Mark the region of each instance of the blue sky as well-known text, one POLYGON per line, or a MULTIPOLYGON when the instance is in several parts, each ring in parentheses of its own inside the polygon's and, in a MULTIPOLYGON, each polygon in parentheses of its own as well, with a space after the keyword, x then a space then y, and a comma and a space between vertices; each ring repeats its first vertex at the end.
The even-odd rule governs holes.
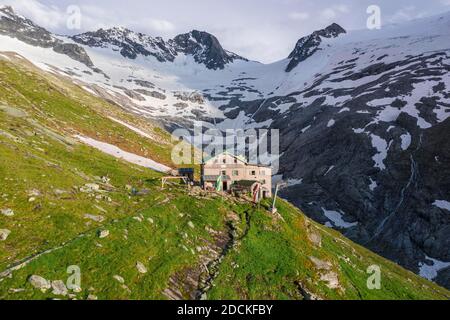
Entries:
POLYGON ((19 12, 52 31, 62 34, 72 34, 97 29, 101 27, 122 26, 155 36, 161 36, 166 39, 193 29, 205 30, 216 35, 225 48, 248 58, 264 62, 272 62, 286 57, 299 38, 335 21, 348 30, 365 28, 368 15, 365 11, 369 5, 378 5, 381 10, 383 24, 393 23, 436 14, 450 10, 450 0, 337 0, 174 0, 99 0, 95 1, 81 0, 0 0, 0 4, 10 4, 19 12), (81 30, 70 30, 66 28, 67 16, 66 11, 69 5, 77 5, 81 10, 81 30))

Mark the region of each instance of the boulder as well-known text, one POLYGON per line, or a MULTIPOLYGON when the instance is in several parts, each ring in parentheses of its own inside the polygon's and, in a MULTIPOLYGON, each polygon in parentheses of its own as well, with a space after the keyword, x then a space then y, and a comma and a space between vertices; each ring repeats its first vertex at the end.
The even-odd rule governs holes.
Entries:
POLYGON ((0 212, 2 214, 9 217, 12 216, 14 216, 14 211, 11 209, 7 208, 5 209, 1 209, 0 212))
POLYGON ((7 229, 0 229, 0 241, 5 241, 8 237, 10 235, 11 231, 7 229))
POLYGON ((43 292, 45 292, 52 287, 51 282, 42 277, 37 275, 32 275, 28 280, 31 285, 35 288, 40 290, 43 292))
POLYGON ((119 283, 124 284, 125 281, 124 278, 118 275, 114 275, 113 278, 119 282, 119 283))
POLYGON ((106 219, 102 216, 100 215, 96 215, 86 214, 83 216, 87 219, 88 219, 98 222, 102 222, 106 219))
POLYGON ((138 272, 144 274, 148 272, 147 268, 144 265, 144 264, 138 261, 136 264, 136 269, 137 267, 138 272))
POLYGON ((55 295, 59 295, 66 296, 68 293, 68 291, 66 286, 62 280, 51 281, 51 286, 53 290, 52 293, 55 295))
POLYGON ((101 230, 98 235, 100 239, 108 237, 110 233, 109 230, 101 230))

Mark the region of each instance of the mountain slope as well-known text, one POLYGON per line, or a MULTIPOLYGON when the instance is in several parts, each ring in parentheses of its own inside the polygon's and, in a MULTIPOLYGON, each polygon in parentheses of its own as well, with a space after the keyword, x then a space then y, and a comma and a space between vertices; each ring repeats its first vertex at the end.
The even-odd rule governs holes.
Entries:
POLYGON ((270 128, 280 128, 281 142, 281 172, 284 178, 293 182, 282 194, 316 220, 340 230, 348 237, 422 275, 448 286, 448 280, 438 276, 440 272, 448 275, 450 221, 448 207, 437 203, 450 204, 449 193, 448 139, 439 138, 448 135, 450 120, 449 88, 450 84, 449 14, 416 22, 413 28, 396 28, 384 30, 380 33, 356 33, 329 40, 327 45, 302 62, 291 71, 303 76, 312 69, 311 78, 299 85, 300 89, 289 94, 251 102, 242 103, 242 107, 226 113, 226 109, 237 106, 232 103, 223 108, 226 116, 233 118, 242 111, 256 123, 270 123, 270 128), (320 70, 314 69, 318 65, 322 65, 320 70))
POLYGON ((172 146, 163 132, 86 93, 63 78, 43 73, 13 53, 0 58, 1 97, 0 101, 1 201, 0 229, 11 231, 0 243, 0 298, 5 299, 76 299, 171 299, 190 298, 371 299, 449 299, 449 292, 378 256, 342 237, 339 233, 311 221, 297 209, 283 201, 279 203, 279 215, 274 216, 269 213, 267 203, 256 209, 244 198, 229 198, 175 185, 161 190, 158 173, 123 161, 79 143, 73 137, 80 134, 118 145, 127 150, 149 156, 163 162, 172 146), (368 290, 366 268, 374 263, 382 269, 382 285, 380 290, 368 290), (76 265, 81 271, 81 288, 67 291, 64 284, 68 276, 67 267, 76 265), (138 127, 156 139, 145 139, 136 131, 138 127), (110 117, 127 122, 128 126, 120 125, 110 117), (280 250, 274 250, 274 244, 279 244, 280 250), (50 279, 54 288, 48 289, 50 279))
POLYGON ((291 59, 286 69, 286 73, 292 71, 301 62, 312 56, 317 50, 321 50, 320 46, 323 38, 334 38, 346 32, 342 27, 334 23, 326 28, 318 31, 313 32, 311 35, 301 38, 297 43, 294 49, 289 56, 288 59, 291 59))
MULTIPOLYGON (((419 274, 449 287, 450 258, 448 249, 450 240, 449 199, 449 146, 446 137, 449 131, 450 100, 448 90, 450 83, 449 75, 450 13, 398 25, 386 26, 377 31, 369 30, 346 32, 336 24, 300 39, 289 58, 267 65, 238 58, 221 47, 212 35, 193 32, 168 41, 117 28, 98 37, 91 33, 79 39, 57 37, 60 41, 81 47, 92 62, 92 68, 64 53, 21 40, 30 35, 3 27, 0 37, 0 51, 19 53, 41 69, 72 80, 86 91, 117 105, 130 113, 149 120, 156 120, 170 130, 180 127, 191 129, 193 121, 202 120, 222 128, 278 128, 281 134, 281 169, 279 177, 289 182, 289 187, 281 193, 315 220, 337 229, 349 237, 419 274), (212 58, 210 67, 204 64, 212 58)), ((0 16, 0 26, 4 26, 4 19, 14 13, 10 11, 0 16)), ((19 17, 14 19, 26 28, 28 22, 19 17)))
POLYGON ((176 53, 160 38, 155 38, 139 33, 135 33, 125 28, 113 28, 108 30, 100 29, 94 32, 88 32, 83 34, 72 36, 71 39, 78 43, 91 47, 99 47, 106 48, 109 46, 113 46, 120 49, 120 53, 124 58, 135 59, 139 55, 149 56, 152 55, 160 62, 173 61, 176 53))
POLYGON ((234 61, 236 59, 247 60, 237 55, 224 50, 216 37, 206 32, 195 30, 185 34, 181 34, 166 42, 161 38, 156 38, 140 33, 136 33, 125 28, 113 28, 106 30, 101 29, 95 32, 89 32, 69 37, 76 42, 91 47, 96 47, 107 48, 111 46, 116 50, 120 50, 120 54, 125 58, 136 59, 139 55, 147 57, 152 56, 156 58, 159 62, 174 62, 177 56, 182 54, 193 57, 196 63, 203 64, 209 69, 215 70, 220 69, 224 69, 225 65, 234 61))

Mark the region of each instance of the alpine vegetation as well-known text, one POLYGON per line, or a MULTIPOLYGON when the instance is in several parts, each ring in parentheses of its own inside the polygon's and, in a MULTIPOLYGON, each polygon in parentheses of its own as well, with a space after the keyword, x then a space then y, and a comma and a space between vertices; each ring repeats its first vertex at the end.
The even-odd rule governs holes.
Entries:
MULTIPOLYGON (((195 30, 166 39, 120 27, 104 28, 70 36, 56 35, 6 6, 0 6, 0 299, 175 299, 280 299, 303 300, 334 299, 450 299, 450 138, 450 12, 370 30, 352 31, 334 23, 300 38, 286 58, 267 65, 226 50, 214 34, 195 30)), ((193 309, 181 308, 183 314, 214 312, 208 309, 193 309)))

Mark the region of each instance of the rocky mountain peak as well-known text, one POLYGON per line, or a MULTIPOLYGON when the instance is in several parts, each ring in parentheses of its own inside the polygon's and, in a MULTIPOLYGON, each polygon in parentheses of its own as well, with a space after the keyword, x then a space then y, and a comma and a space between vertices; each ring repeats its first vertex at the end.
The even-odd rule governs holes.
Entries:
POLYGON ((38 33, 42 36, 48 41, 52 39, 49 32, 42 28, 36 25, 30 20, 20 15, 16 14, 11 6, 0 6, 0 34, 6 34, 10 32, 18 31, 18 29, 23 30, 29 32, 33 31, 38 33))
MULTIPOLYGON (((122 27, 114 27, 106 29, 101 28, 96 31, 84 33, 70 37, 72 41, 89 47, 108 48, 119 52, 124 57, 135 60, 139 55, 147 57, 152 55, 160 62, 173 62, 178 54, 192 55, 196 63, 203 64, 209 69, 215 70, 224 68, 226 64, 230 63, 237 59, 246 60, 246 59, 224 49, 216 37, 208 32, 195 30, 188 33, 178 35, 174 39, 166 41, 159 37, 154 37, 122 27)), ((55 51, 67 54, 73 58, 92 67, 92 63, 82 47, 75 44, 66 43, 43 28, 34 24, 31 20, 16 14, 11 6, 0 6, 0 35, 5 35, 13 37, 34 46, 53 47, 55 51)))
POLYGON ((100 29, 94 32, 88 32, 71 37, 75 42, 92 47, 99 47, 106 48, 111 46, 115 50, 120 51, 121 55, 130 59, 136 59, 138 55, 149 56, 154 56, 159 62, 173 62, 176 56, 181 53, 187 55, 191 55, 197 63, 203 64, 210 69, 223 69, 226 64, 232 62, 236 59, 245 59, 237 55, 223 49, 217 38, 211 34, 203 31, 194 30, 188 33, 178 35, 172 40, 165 41, 160 37, 154 37, 141 33, 133 31, 123 27, 115 27, 110 29, 100 29))
POLYGON ((155 38, 148 35, 130 30, 124 27, 116 27, 108 29, 102 29, 92 32, 88 32, 71 37, 71 39, 78 43, 92 47, 100 47, 104 48, 111 47, 115 50, 120 51, 121 55, 130 59, 136 59, 139 55, 146 56, 154 56, 159 62, 173 61, 176 54, 169 44, 159 37, 155 38))
POLYGON ((336 23, 332 23, 332 24, 325 28, 321 30, 316 31, 315 34, 316 32, 319 36, 327 38, 332 38, 337 37, 341 34, 345 34, 346 32, 346 30, 336 23))
POLYGON ((0 7, 0 35, 3 35, 15 38, 30 45, 45 48, 51 48, 58 53, 65 54, 71 58, 80 62, 92 68, 93 63, 83 48, 73 43, 67 43, 56 37, 51 33, 45 29, 35 24, 30 20, 20 15, 16 14, 11 6, 0 7))
POLYGON ((6 14, 15 14, 13 8, 11 6, 5 5, 1 5, 0 8, 0 12, 2 12, 6 14))
POLYGON ((320 46, 322 42, 322 38, 333 38, 337 37, 341 34, 345 34, 347 32, 339 24, 334 23, 323 29, 318 30, 307 36, 301 38, 297 43, 294 49, 289 56, 290 61, 286 69, 286 72, 290 72, 301 62, 313 55, 316 51, 320 50, 320 46))
POLYGON ((226 64, 232 62, 236 59, 247 60, 233 53, 226 51, 215 36, 207 32, 203 31, 194 30, 188 33, 178 35, 173 40, 174 45, 178 51, 188 55, 192 55, 197 63, 204 63, 207 68, 216 70, 217 69, 223 69, 226 64))

